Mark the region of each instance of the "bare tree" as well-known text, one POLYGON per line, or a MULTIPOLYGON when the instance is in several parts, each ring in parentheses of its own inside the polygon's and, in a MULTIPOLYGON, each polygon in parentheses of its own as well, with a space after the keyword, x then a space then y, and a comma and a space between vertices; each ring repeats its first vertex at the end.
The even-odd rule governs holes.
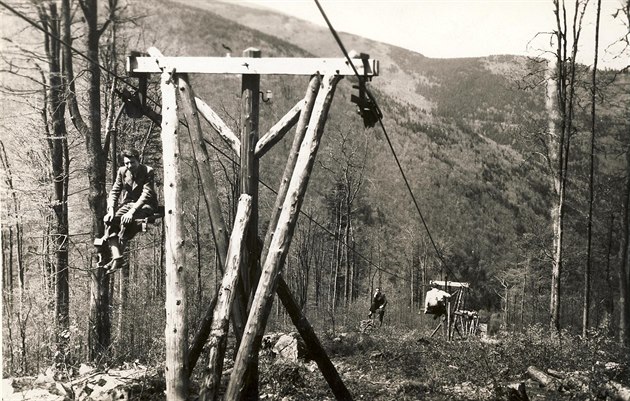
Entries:
POLYGON ((560 331, 560 323, 561 278, 563 263, 563 245, 564 235, 566 186, 567 182, 571 139, 575 132, 573 119, 574 115, 574 105, 576 86, 576 59, 581 31, 582 21, 588 0, 576 0, 573 12, 573 19, 569 21, 564 1, 554 0, 554 13, 556 17, 556 29, 553 33, 557 46, 548 82, 547 93, 548 98, 549 126, 547 149, 548 162, 552 176, 554 199, 551 213, 553 229, 553 242, 552 273, 550 303, 550 328, 553 334, 560 331))
MULTIPOLYGON (((101 72, 99 63, 100 39, 116 15, 117 0, 110 0, 108 4, 109 14, 102 26, 98 27, 98 0, 82 0, 78 2, 85 22, 85 52, 88 62, 85 68, 87 81, 87 121, 81 114, 77 99, 77 87, 75 83, 74 64, 71 48, 63 46, 63 59, 68 85, 67 97, 69 113, 73 124, 85 140, 88 162, 87 168, 89 183, 88 202, 92 219, 92 235, 97 238, 103 235, 104 228, 103 217, 106 211, 106 169, 107 153, 102 141, 101 102, 101 72)), ((105 354, 111 343, 111 324, 109 312, 109 289, 107 277, 103 269, 91 270, 90 325, 89 342, 90 360, 96 360, 105 354)), ((63 41, 70 46, 73 42, 70 0, 62 0, 63 41)))
POLYGON ((336 232, 338 236, 336 267, 343 267, 343 283, 342 294, 345 306, 348 306, 355 292, 354 287, 356 273, 354 269, 355 265, 351 256, 353 224, 353 219, 355 212, 355 204, 364 181, 364 175, 368 149, 367 142, 367 136, 363 135, 363 142, 358 146, 350 139, 356 134, 342 130, 337 130, 340 151, 341 155, 329 154, 330 165, 322 164, 323 168, 330 172, 334 176, 335 184, 334 198, 330 201, 335 202, 334 211, 339 214, 336 219, 337 223, 336 232))
MULTIPOLYGON (((624 213, 622 222, 623 226, 622 247, 620 251, 622 257, 620 266, 619 277, 619 307, 620 311, 619 330, 619 342, 626 345, 630 344, 630 275, 630 146, 626 151, 627 168, 626 169, 627 181, 623 209, 624 213)), ((628 34, 619 40, 625 45, 620 54, 627 53, 630 48, 630 0, 626 0, 623 8, 619 9, 616 16, 620 16, 628 29, 628 34)))
POLYGON ((621 344, 627 344, 630 340, 630 319, 628 315, 630 311, 629 288, 630 278, 630 194, 630 148, 628 148, 626 157, 627 163, 626 176, 627 174, 627 180, 623 203, 623 220, 622 245, 620 250, 621 258, 619 273, 619 307, 620 311, 619 330, 619 340, 621 344))
POLYGON ((590 302, 591 282, 592 254, 591 256, 592 240, 593 212, 594 190, 594 174, 595 154, 596 132, 596 126, 597 72, 598 57, 599 35, 601 7, 601 0, 598 0, 597 5, 595 35, 595 45, 594 60, 592 70, 591 105, 591 135, 589 173, 589 191, 588 210, 587 233, 587 249, 586 264, 584 274, 584 296, 582 326, 582 336, 586 338, 588 331, 590 302))
POLYGON ((69 172, 70 163, 66 125, 64 116, 66 107, 65 100, 66 83, 63 78, 62 71, 62 45, 56 38, 60 37, 61 29, 59 12, 56 3, 37 3, 37 10, 41 26, 45 30, 44 45, 48 70, 46 74, 41 73, 44 97, 44 104, 42 111, 50 160, 53 191, 52 209, 53 213, 53 225, 52 239, 55 246, 55 315, 57 342, 60 352, 58 354, 63 358, 69 325, 69 282, 68 255, 69 247, 68 204, 69 172))

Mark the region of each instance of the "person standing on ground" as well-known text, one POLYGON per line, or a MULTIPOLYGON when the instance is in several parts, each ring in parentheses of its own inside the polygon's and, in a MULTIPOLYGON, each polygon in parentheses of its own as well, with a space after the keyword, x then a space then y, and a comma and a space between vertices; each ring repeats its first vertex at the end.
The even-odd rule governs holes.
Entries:
POLYGON ((380 288, 377 287, 373 297, 370 309, 369 317, 371 318, 374 313, 378 313, 379 322, 380 326, 382 326, 385 309, 385 307, 387 304, 387 300, 385 294, 381 292, 380 288))

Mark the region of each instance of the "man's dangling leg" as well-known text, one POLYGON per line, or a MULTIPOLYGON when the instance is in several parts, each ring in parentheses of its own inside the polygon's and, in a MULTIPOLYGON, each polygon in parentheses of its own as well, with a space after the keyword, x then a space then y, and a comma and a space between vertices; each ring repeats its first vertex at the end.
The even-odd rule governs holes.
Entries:
POLYGON ((133 204, 130 203, 122 205, 116 212, 113 218, 108 224, 108 230, 106 230, 109 234, 107 238, 107 243, 110 249, 111 257, 111 261, 108 269, 108 273, 115 271, 120 267, 122 261, 125 245, 121 235, 124 234, 125 226, 121 222, 121 217, 130 210, 133 204))

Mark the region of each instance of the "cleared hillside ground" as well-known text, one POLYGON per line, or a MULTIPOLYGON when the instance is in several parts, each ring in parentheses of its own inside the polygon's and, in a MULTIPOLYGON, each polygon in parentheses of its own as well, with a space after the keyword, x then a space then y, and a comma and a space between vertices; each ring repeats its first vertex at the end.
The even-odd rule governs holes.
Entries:
MULTIPOLYGON (((566 334, 560 339, 551 339, 540 330, 532 329, 525 334, 506 334, 487 339, 458 340, 447 342, 437 336, 432 339, 417 331, 401 330, 392 327, 382 327, 364 335, 354 331, 324 334, 322 341, 344 381, 356 400, 514 400, 507 395, 507 385, 523 382, 530 400, 613 400, 605 385, 612 380, 630 387, 630 352, 595 332, 588 342, 566 334), (534 366, 543 371, 559 371, 584 378, 589 382, 560 381, 544 388, 526 374, 529 366, 534 366)), ((334 400, 332 394, 314 362, 306 360, 289 361, 273 355, 272 350, 262 350, 260 361, 260 400, 296 401, 299 400, 334 400)), ((108 376, 98 377, 95 371, 83 374, 103 386, 116 380, 129 390, 129 400, 164 400, 163 369, 159 366, 145 366, 133 368, 133 364, 126 363, 126 370, 111 369, 108 376)), ((63 400, 58 382, 70 388, 69 382, 86 383, 76 378, 47 383, 46 387, 53 390, 47 399, 40 390, 36 398, 26 397, 27 391, 42 386, 42 377, 36 379, 24 378, 12 380, 15 393, 2 399, 63 400)), ((224 387, 232 367, 231 354, 225 360, 224 387)), ((200 379, 198 367, 191 385, 194 400, 200 379)), ((102 399, 81 397, 83 384, 74 386, 75 399, 102 399)), ((3 386, 12 382, 5 380, 3 386)))
MULTIPOLYGON (((531 330, 526 334, 514 334, 498 336, 485 341, 477 339, 466 341, 459 340, 447 342, 437 336, 431 339, 416 331, 400 331, 390 327, 383 327, 368 335, 353 333, 334 337, 342 341, 327 337, 325 345, 355 399, 376 400, 507 400, 506 385, 524 381, 530 400, 607 399, 601 385, 610 380, 630 385, 630 356, 627 349, 623 350, 608 340, 596 335, 588 342, 567 335, 557 340, 551 340, 540 331, 531 330), (562 389, 542 388, 528 377, 527 370, 529 366, 566 372, 583 372, 591 381, 588 388, 562 389)), ((317 369, 309 364, 289 364, 265 359, 266 376, 264 389, 269 389, 270 399, 304 400, 311 399, 324 400, 333 398, 317 369), (284 380, 288 375, 293 379, 284 380)))

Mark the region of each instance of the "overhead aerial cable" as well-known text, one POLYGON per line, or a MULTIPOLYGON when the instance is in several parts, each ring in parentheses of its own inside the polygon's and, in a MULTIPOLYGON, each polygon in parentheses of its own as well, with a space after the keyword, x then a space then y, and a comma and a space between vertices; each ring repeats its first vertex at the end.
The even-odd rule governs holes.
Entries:
MULTIPOLYGON (((352 87, 359 90, 359 96, 351 95, 351 101, 357 105, 357 111, 361 116, 366 127, 373 127, 382 117, 382 113, 373 96, 366 87, 366 82, 370 79, 365 75, 361 76, 358 72, 351 59, 350 55, 343 44, 339 36, 326 15, 318 0, 314 0, 336 41, 353 70, 358 80, 359 84, 352 87)), ((362 53, 358 56, 366 64, 369 57, 367 54, 362 53)), ((368 68, 364 68, 364 71, 368 72, 368 68)))
MULTIPOLYGON (((369 110, 360 115, 364 118, 364 125, 369 126, 374 126, 368 124, 374 118, 377 120, 383 132, 401 175, 414 204, 424 228, 432 245, 437 255, 443 266, 448 272, 451 277, 454 277, 451 271, 436 244, 434 240, 414 194, 387 132, 382 120, 382 114, 378 106, 375 98, 370 91, 364 88, 362 93, 367 95, 368 103, 363 103, 369 110), (367 122, 364 116, 367 115, 367 122)), ((340 49, 352 67, 355 74, 360 83, 359 85, 360 95, 361 97, 361 81, 365 85, 366 80, 360 75, 354 66, 349 54, 318 0, 314 1, 327 24, 330 31, 337 43, 340 49)))

